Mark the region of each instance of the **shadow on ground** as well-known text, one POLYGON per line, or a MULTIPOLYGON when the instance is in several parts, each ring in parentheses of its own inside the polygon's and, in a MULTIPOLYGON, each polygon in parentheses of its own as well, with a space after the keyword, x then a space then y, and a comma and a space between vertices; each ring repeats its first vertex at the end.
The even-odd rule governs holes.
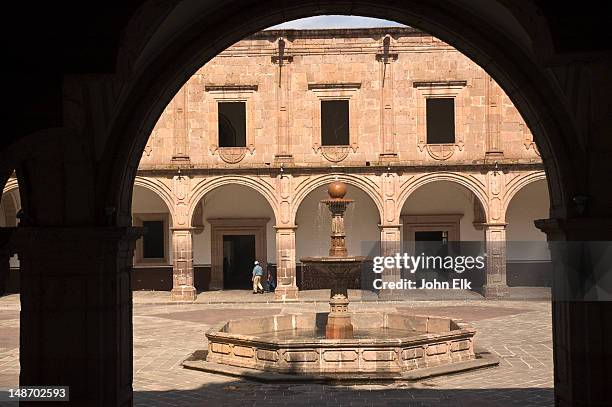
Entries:
POLYGON ((381 406, 388 407, 423 406, 468 407, 493 406, 497 407, 512 406, 553 406, 553 388, 507 388, 485 389, 436 389, 422 382, 406 384, 343 386, 308 384, 268 384, 255 381, 241 381, 237 380, 220 383, 209 383, 192 390, 146 391, 135 391, 135 406, 149 407, 162 406, 336 406, 381 406))

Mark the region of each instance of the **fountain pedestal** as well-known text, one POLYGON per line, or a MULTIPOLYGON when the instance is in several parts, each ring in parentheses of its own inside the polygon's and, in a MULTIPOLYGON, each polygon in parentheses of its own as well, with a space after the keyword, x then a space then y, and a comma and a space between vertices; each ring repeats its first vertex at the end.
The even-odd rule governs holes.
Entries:
POLYGON ((330 300, 330 313, 328 314, 328 318, 326 326, 326 339, 347 339, 353 337, 353 326, 351 322, 351 318, 348 312, 348 305, 349 303, 348 298, 341 294, 335 294, 330 300))
POLYGON ((327 206, 332 216, 329 256, 323 257, 309 257, 300 259, 303 265, 308 269, 316 270, 322 277, 326 277, 332 282, 330 304, 330 310, 325 331, 327 339, 348 339, 353 338, 353 327, 351 323, 351 317, 348 311, 348 282, 355 279, 361 271, 361 266, 366 257, 358 256, 348 256, 344 221, 344 215, 348 206, 355 201, 344 198, 347 191, 346 184, 336 181, 329 185, 328 190, 329 198, 321 201, 327 206))

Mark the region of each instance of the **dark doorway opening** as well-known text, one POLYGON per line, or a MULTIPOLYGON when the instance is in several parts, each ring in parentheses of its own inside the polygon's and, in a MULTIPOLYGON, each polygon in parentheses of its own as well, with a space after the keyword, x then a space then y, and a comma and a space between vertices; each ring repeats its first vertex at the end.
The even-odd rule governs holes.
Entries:
POLYGON ((415 234, 415 240, 418 242, 447 242, 447 232, 443 231, 416 231, 415 234))
POLYGON ((448 245, 448 231, 415 231, 415 255, 424 255, 426 259, 430 256, 430 260, 426 260, 426 265, 423 270, 419 273, 421 278, 431 281, 435 279, 439 281, 443 281, 448 279, 448 274, 444 269, 442 263, 439 259, 443 258, 449 254, 448 245))
POLYGON ((251 279, 255 258, 255 235, 223 235, 223 265, 224 289, 248 289, 252 287, 251 279))

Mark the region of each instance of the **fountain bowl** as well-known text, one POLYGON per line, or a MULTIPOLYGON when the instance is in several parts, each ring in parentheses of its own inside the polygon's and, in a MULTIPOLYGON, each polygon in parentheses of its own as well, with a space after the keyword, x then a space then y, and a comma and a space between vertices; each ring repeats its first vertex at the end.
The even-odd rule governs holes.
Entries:
POLYGON ((332 296, 337 290, 347 295, 346 289, 362 289, 362 267, 369 259, 364 256, 330 257, 331 256, 321 256, 317 257, 304 257, 299 259, 302 265, 302 278, 300 286, 302 290, 322 289, 329 288, 333 289, 332 296), (342 287, 336 288, 338 281, 342 282, 342 287))
POLYGON ((273 381, 274 374, 308 377, 308 381, 324 378, 332 381, 353 380, 414 380, 435 375, 451 373, 497 364, 498 360, 480 357, 474 350, 474 329, 462 320, 449 318, 417 315, 406 315, 393 312, 358 312, 351 315, 355 333, 354 337, 349 339, 325 339, 324 329, 327 321, 327 313, 310 313, 269 316, 244 320, 232 320, 217 325, 206 333, 209 345, 205 360, 190 359, 184 362, 185 367, 205 371, 263 378, 252 372, 265 371, 269 380, 273 381))

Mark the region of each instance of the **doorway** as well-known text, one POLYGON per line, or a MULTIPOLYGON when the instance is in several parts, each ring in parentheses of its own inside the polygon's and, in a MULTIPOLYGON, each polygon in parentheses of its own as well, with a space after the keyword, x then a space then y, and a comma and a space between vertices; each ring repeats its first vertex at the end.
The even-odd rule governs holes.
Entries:
POLYGON ((247 289, 251 287, 251 274, 256 256, 255 235, 223 235, 223 281, 224 289, 247 289))
POLYGON ((207 220, 211 225, 211 274, 210 289, 215 290, 245 288, 251 288, 251 275, 254 261, 258 260, 265 272, 267 263, 267 251, 266 228, 269 218, 208 218, 207 220))

